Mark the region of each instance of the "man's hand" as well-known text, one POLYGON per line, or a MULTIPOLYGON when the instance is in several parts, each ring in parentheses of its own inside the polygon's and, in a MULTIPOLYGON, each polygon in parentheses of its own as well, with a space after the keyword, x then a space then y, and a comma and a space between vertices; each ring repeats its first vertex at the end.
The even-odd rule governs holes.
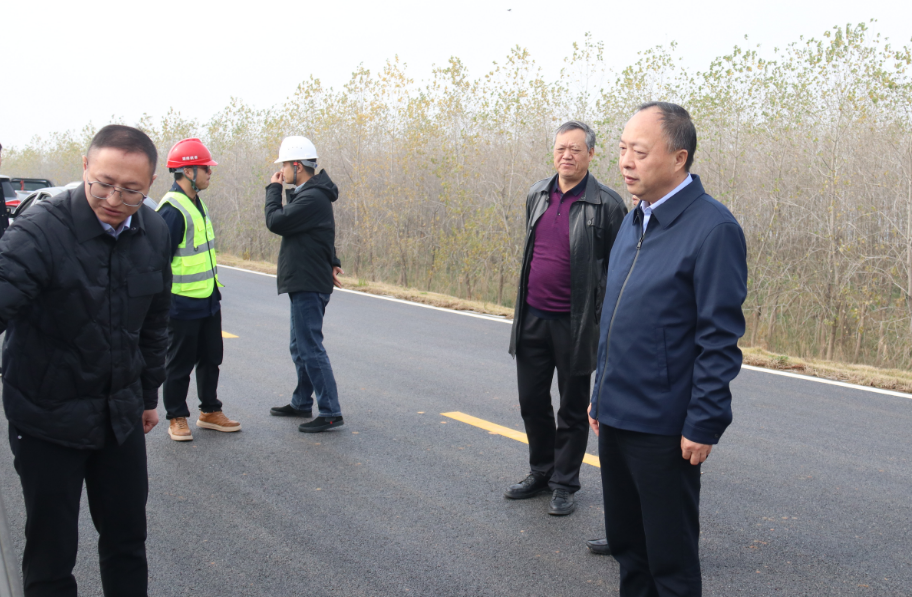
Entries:
POLYGON ((344 287, 337 276, 345 273, 344 272, 341 267, 334 266, 332 271, 333 279, 333 283, 336 287, 340 288, 344 287))
POLYGON ((143 410, 142 421, 144 432, 146 434, 150 432, 159 422, 159 416, 156 409, 149 410, 143 410))
POLYGON ((708 457, 712 449, 713 445, 702 444, 693 442, 682 436, 681 442, 682 456, 685 460, 689 460, 692 465, 698 465, 704 462, 708 457))
POLYGON ((591 403, 587 411, 587 415, 591 429, 592 429, 597 437, 599 434, 599 422, 595 419, 590 416, 592 406, 591 403))
POLYGON ((271 179, 271 183, 278 183, 283 184, 284 182, 284 175, 282 171, 278 171, 272 175, 271 179))

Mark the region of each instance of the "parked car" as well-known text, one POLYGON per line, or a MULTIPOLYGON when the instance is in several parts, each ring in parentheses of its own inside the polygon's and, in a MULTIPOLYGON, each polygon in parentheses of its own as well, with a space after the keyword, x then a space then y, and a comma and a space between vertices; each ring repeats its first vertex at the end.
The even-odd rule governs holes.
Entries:
POLYGON ((54 186, 50 180, 46 179, 31 178, 11 177, 3 177, 8 179, 11 186, 14 191, 12 194, 5 193, 5 201, 9 210, 12 212, 20 203, 34 191, 54 186), (12 200, 9 196, 12 195, 12 200))
POLYGON ((7 206, 11 209, 17 205, 19 200, 9 177, 4 175, 0 175, 0 191, 1 189, 4 202, 6 202, 7 206), (10 203, 14 201, 14 205, 10 203))
POLYGON ((32 191, 55 186, 49 179, 29 178, 12 177, 11 182, 15 190, 22 191, 32 191))
POLYGON ((53 187, 43 188, 32 192, 15 207, 10 216, 10 224, 13 223, 16 217, 23 213, 33 205, 48 198, 52 197, 65 191, 83 184, 80 180, 68 184, 62 187, 53 187))

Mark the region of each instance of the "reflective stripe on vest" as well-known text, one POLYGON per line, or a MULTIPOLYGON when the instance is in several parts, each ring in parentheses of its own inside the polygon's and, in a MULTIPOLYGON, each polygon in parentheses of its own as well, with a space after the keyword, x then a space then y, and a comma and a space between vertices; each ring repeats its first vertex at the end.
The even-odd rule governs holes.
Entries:
POLYGON ((218 281, 214 234, 206 205, 200 200, 205 217, 187 196, 181 193, 169 192, 164 196, 157 209, 161 210, 164 205, 169 204, 178 210, 185 219, 185 232, 172 261, 172 270, 173 276, 172 293, 192 298, 207 298, 212 295, 216 284, 221 285, 218 281))
POLYGON ((214 272, 210 269, 209 271, 195 274, 173 275, 174 284, 185 284, 213 279, 214 277, 214 272))

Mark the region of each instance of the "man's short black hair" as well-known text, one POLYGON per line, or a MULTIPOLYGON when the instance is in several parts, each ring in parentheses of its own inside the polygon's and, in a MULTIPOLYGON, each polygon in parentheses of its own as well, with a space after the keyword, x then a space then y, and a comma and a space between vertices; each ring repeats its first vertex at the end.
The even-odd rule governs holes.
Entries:
POLYGON ((138 129, 122 125, 107 125, 98 131, 93 138, 87 152, 88 156, 93 149, 110 148, 119 149, 126 153, 139 153, 147 155, 151 168, 151 173, 154 174, 157 166, 157 151, 154 144, 147 134, 138 129))
POLYGON ((684 169, 689 172, 694 159, 697 143, 697 137, 696 130, 690 115, 684 108, 676 104, 668 102, 653 101, 642 104, 637 108, 637 112, 656 107, 661 114, 663 132, 666 138, 668 148, 671 153, 684 149, 688 154, 684 169))

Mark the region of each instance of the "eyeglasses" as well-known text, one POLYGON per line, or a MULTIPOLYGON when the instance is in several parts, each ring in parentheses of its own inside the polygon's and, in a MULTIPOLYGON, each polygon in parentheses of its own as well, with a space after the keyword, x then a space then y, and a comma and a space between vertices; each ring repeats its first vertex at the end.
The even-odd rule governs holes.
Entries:
POLYGON ((122 204, 131 207, 140 206, 147 197, 146 195, 139 191, 119 187, 96 181, 89 183, 90 187, 89 189, 90 193, 95 199, 108 200, 114 193, 118 193, 122 204))

